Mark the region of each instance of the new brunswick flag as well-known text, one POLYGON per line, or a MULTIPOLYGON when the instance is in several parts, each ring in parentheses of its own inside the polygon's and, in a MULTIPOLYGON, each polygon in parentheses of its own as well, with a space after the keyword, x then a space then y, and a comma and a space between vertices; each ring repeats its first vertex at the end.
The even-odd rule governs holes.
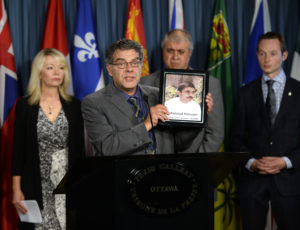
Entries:
POLYGON ((129 0, 128 6, 127 17, 126 29, 125 38, 133 40, 139 43, 143 46, 144 54, 144 59, 141 74, 142 78, 144 76, 149 75, 149 65, 147 53, 146 43, 144 30, 143 19, 140 3, 140 0, 129 0))
MULTIPOLYGON (((226 12, 224 0, 216 0, 214 15, 212 23, 212 28, 210 46, 210 51, 208 67, 209 74, 218 78, 221 82, 222 87, 225 111, 225 147, 229 137, 233 99, 232 86, 231 63, 231 52, 229 32, 226 20, 226 12)), ((217 195, 218 199, 215 202, 215 230, 239 230, 241 225, 237 203, 238 198, 237 195, 237 188, 233 174, 229 174, 217 188, 217 195)))
MULTIPOLYGON (((64 14, 62 0, 48 0, 48 6, 43 37, 41 49, 48 48, 54 48, 58 50, 64 54, 69 67, 70 75, 71 75, 70 61, 70 57, 68 48, 68 44, 64 14)), ((70 82, 66 92, 69 94, 74 95, 72 82, 72 78, 70 78, 70 82)))

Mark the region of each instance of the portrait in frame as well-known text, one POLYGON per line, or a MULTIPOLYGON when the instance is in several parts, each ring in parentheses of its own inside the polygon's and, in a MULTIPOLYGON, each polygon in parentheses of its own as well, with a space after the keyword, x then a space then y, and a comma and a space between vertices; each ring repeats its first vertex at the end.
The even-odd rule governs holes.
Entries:
POLYGON ((161 104, 165 105, 168 109, 170 113, 169 116, 169 120, 165 122, 160 122, 160 124, 174 125, 197 126, 204 127, 206 123, 207 111, 207 107, 205 101, 205 97, 208 92, 208 82, 209 78, 207 72, 198 70, 185 70, 165 69, 162 73, 160 85, 160 98, 161 104))

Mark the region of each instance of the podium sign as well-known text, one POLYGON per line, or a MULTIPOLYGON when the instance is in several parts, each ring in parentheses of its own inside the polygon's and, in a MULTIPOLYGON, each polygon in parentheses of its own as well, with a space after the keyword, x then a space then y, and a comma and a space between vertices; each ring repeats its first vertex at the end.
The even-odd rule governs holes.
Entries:
POLYGON ((191 230, 208 229, 213 229, 214 224, 213 189, 216 183, 221 182, 224 177, 245 155, 241 154, 234 155, 236 160, 232 160, 232 154, 204 154, 160 155, 105 157, 93 157, 80 160, 69 171, 54 192, 67 194, 67 209, 73 213, 72 229, 127 229, 136 230, 141 229, 145 230, 162 229, 187 229, 191 230), (216 170, 221 161, 226 162, 224 166, 216 170), (222 160, 223 155, 226 159, 231 157, 231 161, 222 160), (212 171, 218 171, 217 176, 212 171))
POLYGON ((146 214, 151 214, 161 216, 176 214, 186 210, 194 203, 199 193, 199 188, 200 186, 195 175, 181 164, 167 162, 169 163, 154 163, 148 167, 141 170, 135 170, 130 173, 131 175, 127 182, 129 186, 129 194, 133 203, 139 209, 146 214))

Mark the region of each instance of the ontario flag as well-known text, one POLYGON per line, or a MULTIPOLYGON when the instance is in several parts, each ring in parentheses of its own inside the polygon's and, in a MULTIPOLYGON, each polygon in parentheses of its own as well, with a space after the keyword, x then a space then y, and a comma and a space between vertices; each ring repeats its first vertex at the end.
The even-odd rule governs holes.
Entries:
POLYGON ((15 209, 12 203, 12 177, 11 172, 12 154, 12 150, 14 130, 14 119, 15 107, 19 94, 15 63, 14 60, 14 55, 8 20, 4 2, 4 0, 1 0, 0 5, 0 121, 1 125, 0 140, 0 229, 5 230, 13 230, 17 229, 18 217, 15 209))
POLYGON ((184 18, 183 9, 182 0, 169 0, 169 29, 170 31, 176 29, 185 29, 184 22, 184 18))
MULTIPOLYGON (((69 68, 71 74, 70 55, 69 57, 68 43, 65 22, 62 1, 60 0, 49 0, 48 5, 47 13, 43 38, 41 49, 48 48, 54 48, 58 50, 63 53, 66 57, 69 68)), ((66 92, 72 95, 74 94, 73 90, 72 81, 72 77, 70 80, 70 84, 66 92)))
POLYGON ((128 6, 127 17, 126 29, 125 38, 133 40, 139 43, 143 46, 144 54, 144 59, 141 74, 142 77, 148 75, 149 75, 149 65, 147 52, 145 36, 144 29, 142 12, 140 2, 140 0, 129 0, 128 6))

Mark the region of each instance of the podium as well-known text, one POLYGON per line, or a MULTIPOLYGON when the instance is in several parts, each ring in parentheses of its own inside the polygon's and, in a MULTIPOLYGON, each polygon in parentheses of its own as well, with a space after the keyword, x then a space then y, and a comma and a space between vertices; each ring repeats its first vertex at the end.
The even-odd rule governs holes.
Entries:
POLYGON ((246 157, 247 153, 209 153, 207 154, 171 154, 128 156, 94 157, 85 158, 77 161, 70 169, 56 188, 54 193, 59 194, 65 193, 67 197, 67 204, 68 220, 68 229, 100 229, 119 230, 124 229, 137 230, 170 229, 175 230, 187 229, 191 230, 208 229, 214 230, 214 201, 213 190, 235 166, 246 157))

